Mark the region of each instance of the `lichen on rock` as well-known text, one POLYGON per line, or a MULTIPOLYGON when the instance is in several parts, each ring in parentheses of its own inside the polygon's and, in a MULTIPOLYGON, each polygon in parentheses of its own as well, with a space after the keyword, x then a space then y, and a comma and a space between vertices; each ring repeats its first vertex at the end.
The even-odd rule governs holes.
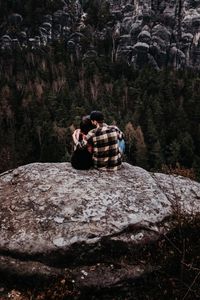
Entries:
POLYGON ((35 264, 34 275, 36 268, 38 273, 53 269, 52 274, 60 274, 61 269, 69 271, 70 266, 85 265, 98 262, 98 258, 102 251, 109 252, 111 248, 120 245, 124 250, 132 247, 136 248, 154 241, 173 227, 173 223, 164 226, 165 220, 174 216, 178 204, 180 214, 197 214, 200 210, 199 198, 200 192, 200 184, 186 178, 156 173, 152 174, 141 168, 124 163, 120 171, 108 173, 92 169, 88 171, 80 171, 73 169, 69 163, 34 163, 0 174, 0 203, 1 207, 0 214, 1 223, 0 236, 0 250, 1 256, 0 269, 6 272, 5 256, 7 262, 7 271, 23 273, 27 265, 27 272, 30 276, 30 266, 35 264), (43 268, 38 267, 39 261, 43 268), (30 261, 25 265, 24 260, 30 261), (23 272, 20 269, 23 264, 23 272))

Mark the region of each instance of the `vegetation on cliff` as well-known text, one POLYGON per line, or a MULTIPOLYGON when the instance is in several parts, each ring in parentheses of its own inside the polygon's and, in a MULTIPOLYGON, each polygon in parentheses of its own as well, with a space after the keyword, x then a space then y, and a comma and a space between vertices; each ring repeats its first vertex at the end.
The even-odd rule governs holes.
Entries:
POLYGON ((71 53, 61 41, 40 49, 25 49, 11 54, 3 52, 0 60, 1 72, 0 95, 0 172, 19 165, 35 161, 65 161, 70 159, 72 149, 71 140, 71 134, 74 128, 79 125, 80 117, 94 109, 102 110, 108 123, 117 123, 126 134, 126 158, 130 162, 150 170, 160 170, 164 164, 173 167, 181 166, 190 169, 194 169, 198 175, 200 164, 200 129, 199 125, 200 113, 199 91, 200 74, 191 70, 174 71, 170 70, 157 71, 147 68, 140 70, 135 70, 129 65, 115 62, 111 63, 106 56, 98 56, 87 58, 81 61, 76 53, 71 53))
MULTIPOLYGON (((23 278, 14 278, 15 284, 13 284, 13 278, 8 279, 0 290, 0 296, 2 300, 10 299, 17 300, 30 300, 28 299, 40 300, 51 299, 49 300, 91 299, 96 300, 101 299, 134 300, 152 300, 156 299, 171 300, 181 299, 186 300, 197 300, 200 296, 200 290, 199 286, 200 280, 200 269, 199 242, 197 238, 200 226, 199 217, 194 220, 187 221, 180 218, 175 229, 164 237, 151 245, 141 247, 140 252, 131 249, 125 253, 120 248, 110 249, 110 253, 106 253, 107 264, 112 266, 115 270, 126 266, 128 264, 147 263, 158 266, 154 271, 139 278, 134 281, 127 281, 120 285, 103 289, 85 288, 80 289, 75 281, 70 276, 61 277, 57 280, 45 283, 39 280, 24 281, 23 278), (119 263, 116 264, 116 258, 119 263)), ((105 262, 105 257, 99 257, 99 266, 102 258, 105 262)))
MULTIPOLYGON (((0 172, 19 165, 36 161, 65 161, 70 159, 72 149, 71 140, 71 132, 79 125, 80 117, 94 109, 103 110, 107 123, 117 123, 126 135, 126 160, 149 170, 159 170, 167 166, 171 169, 181 170, 188 169, 192 177, 199 177, 200 161, 200 129, 199 125, 200 113, 199 93, 200 89, 200 73, 191 69, 180 70, 164 69, 156 71, 148 66, 138 70, 124 58, 117 54, 117 46, 127 47, 125 39, 121 46, 118 35, 117 24, 120 11, 118 5, 118 14, 114 13, 115 6, 107 1, 56 1, 46 0, 40 1, 8 0, 1 3, 0 22, 1 47, 0 52, 0 172), (87 13, 86 20, 83 11, 87 13)), ((125 16, 127 12, 131 13, 135 6, 129 5, 124 1, 115 2, 126 3, 121 12, 125 16)), ((150 26, 148 18, 144 18, 140 26, 150 26)), ((160 11, 160 5, 151 8, 160 11)), ((128 36, 123 34, 122 39, 128 36)))

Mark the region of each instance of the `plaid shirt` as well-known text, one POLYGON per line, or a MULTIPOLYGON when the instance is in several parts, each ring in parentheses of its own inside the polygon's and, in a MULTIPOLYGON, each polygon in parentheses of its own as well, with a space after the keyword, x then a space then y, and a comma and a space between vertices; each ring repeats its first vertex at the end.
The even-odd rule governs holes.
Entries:
POLYGON ((86 140, 93 145, 93 157, 94 167, 95 167, 102 170, 112 170, 110 171, 118 170, 121 166, 122 159, 121 158, 121 154, 119 150, 118 141, 119 138, 120 140, 123 136, 123 133, 120 131, 118 127, 114 126, 108 126, 108 125, 104 123, 103 125, 90 131, 86 136, 86 140))

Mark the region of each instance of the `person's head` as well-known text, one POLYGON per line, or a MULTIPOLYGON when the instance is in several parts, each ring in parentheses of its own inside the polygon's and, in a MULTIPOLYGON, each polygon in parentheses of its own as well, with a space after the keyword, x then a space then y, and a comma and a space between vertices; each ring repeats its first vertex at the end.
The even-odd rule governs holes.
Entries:
POLYGON ((91 122, 94 126, 98 126, 98 125, 103 123, 104 119, 103 113, 99 111, 92 111, 90 115, 90 118, 91 122))
POLYGON ((87 116, 83 116, 82 119, 81 123, 80 124, 80 129, 82 133, 86 135, 89 131, 93 129, 94 127, 92 124, 91 119, 90 121, 90 117, 88 114, 87 116))

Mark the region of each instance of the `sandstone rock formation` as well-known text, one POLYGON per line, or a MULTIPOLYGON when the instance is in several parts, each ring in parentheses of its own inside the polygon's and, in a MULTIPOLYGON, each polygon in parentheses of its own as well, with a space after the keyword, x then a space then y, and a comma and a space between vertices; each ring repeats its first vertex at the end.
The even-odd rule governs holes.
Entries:
POLYGON ((8 171, 0 175, 0 273, 5 276, 37 277, 50 278, 69 273, 79 286, 94 286, 105 287, 114 286, 128 279, 133 279, 153 270, 158 267, 136 261, 132 264, 122 265, 116 269, 113 265, 115 263, 119 265, 118 258, 120 252, 133 250, 140 251, 142 245, 148 245, 165 235, 174 225, 172 220, 175 215, 194 215, 200 212, 200 184, 185 178, 162 174, 152 174, 140 168, 124 163, 120 172, 112 173, 99 172, 98 170, 80 171, 72 169, 70 163, 34 163, 8 171), (87 281, 82 280, 87 277, 87 281))
MULTIPOLYGON (((73 46, 73 53, 79 52, 82 58, 92 45, 95 49, 97 44, 103 40, 107 43, 112 43, 112 59, 117 61, 121 60, 133 65, 136 69, 146 65, 150 65, 157 69, 169 66, 177 69, 186 67, 199 68, 200 64, 200 5, 199 1, 184 0, 178 1, 163 1, 115 0, 97 2, 89 1, 62 1, 61 8, 50 14, 44 14, 40 24, 34 26, 36 28, 28 28, 24 21, 25 16, 14 12, 5 17, 0 27, 0 47, 2 51, 6 51, 18 48, 21 49, 29 47, 32 49, 43 47, 56 40, 65 40, 67 49, 73 46), (95 24, 89 23, 88 17, 91 12, 90 5, 94 5, 93 10, 101 11, 102 6, 107 14, 110 14, 110 18, 105 20, 104 24, 100 27, 95 24), (70 36, 75 33, 82 33, 83 37, 75 40, 70 36), (88 32, 90 35, 89 42, 85 50, 84 39, 88 39, 88 32)), ((100 17, 103 21, 104 16, 102 11, 100 17)))

